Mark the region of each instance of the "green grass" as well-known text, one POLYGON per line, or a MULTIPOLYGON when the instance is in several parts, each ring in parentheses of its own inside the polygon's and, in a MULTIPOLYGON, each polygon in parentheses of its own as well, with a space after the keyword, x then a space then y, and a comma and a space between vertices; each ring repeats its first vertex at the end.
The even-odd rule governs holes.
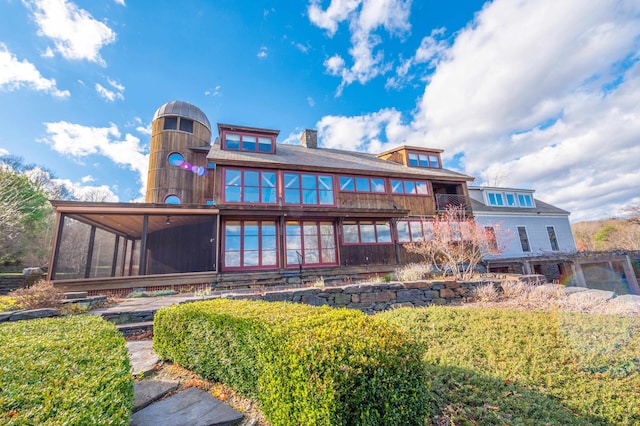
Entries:
POLYGON ((432 379, 432 405, 437 407, 431 415, 431 422, 451 424, 490 424, 531 425, 640 424, 640 325, 639 318, 556 312, 530 312, 496 309, 466 309, 446 307, 431 307, 422 309, 401 309, 377 315, 404 328, 422 343, 425 361, 432 379))
POLYGON ((128 424, 132 405, 133 381, 130 371, 129 358, 124 339, 113 325, 96 316, 88 315, 0 324, 0 424, 7 425, 116 425, 128 424))

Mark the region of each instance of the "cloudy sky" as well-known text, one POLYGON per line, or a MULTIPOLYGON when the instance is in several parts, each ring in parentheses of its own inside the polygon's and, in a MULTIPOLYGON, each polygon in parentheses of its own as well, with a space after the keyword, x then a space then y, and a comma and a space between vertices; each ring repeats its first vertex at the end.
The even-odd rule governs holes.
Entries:
POLYGON ((79 196, 95 187, 110 191, 111 200, 132 201, 144 194, 151 117, 158 107, 169 100, 184 100, 199 106, 211 121, 281 130, 279 142, 295 142, 303 128, 318 128, 321 146, 376 153, 404 143, 444 149, 445 166, 477 177, 475 183, 536 189, 536 197, 572 212, 572 221, 613 216, 625 205, 640 200, 640 0, 497 0, 489 2, 470 0, 433 1, 389 0, 276 1, 232 0, 179 2, 162 0, 151 2, 130 1, 0 0, 0 154, 12 154, 49 169, 79 196))

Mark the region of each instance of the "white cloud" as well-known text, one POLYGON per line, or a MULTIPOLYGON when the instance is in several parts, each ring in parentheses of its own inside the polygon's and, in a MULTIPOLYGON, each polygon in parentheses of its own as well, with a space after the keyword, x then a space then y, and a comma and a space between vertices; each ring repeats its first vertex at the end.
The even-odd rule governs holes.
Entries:
POLYGON ((403 36, 411 30, 409 19, 411 0, 332 0, 326 10, 321 9, 320 0, 311 0, 308 11, 309 20, 315 25, 326 30, 330 38, 337 32, 339 24, 345 21, 349 22, 349 29, 351 36, 351 46, 349 53, 353 61, 351 66, 347 67, 341 56, 337 53, 324 63, 330 75, 340 75, 341 81, 337 91, 338 96, 345 86, 357 81, 363 84, 379 75, 384 74, 390 69, 390 65, 384 62, 384 53, 380 50, 373 52, 382 43, 382 39, 376 32, 383 29, 392 36, 403 36))
POLYGON ((40 55, 45 58, 51 58, 55 56, 55 54, 53 50, 49 47, 47 47, 45 51, 40 55))
POLYGON ((220 85, 216 85, 218 86, 215 86, 214 90, 208 90, 204 92, 204 95, 207 96, 214 96, 212 97, 222 96, 221 90, 221 86, 220 85))
POLYGON ((125 90, 125 86, 109 78, 107 78, 107 81, 109 85, 110 85, 119 92, 124 92, 125 90))
MULTIPOLYGON (((31 9, 35 21, 39 28, 39 34, 48 37, 54 42, 55 50, 61 54, 64 58, 72 60, 86 60, 106 65, 99 52, 102 47, 115 41, 116 33, 104 23, 94 19, 90 13, 78 7, 75 3, 64 0, 22 0, 31 9)), ((46 52, 50 53, 50 49, 46 52)))
POLYGON ((304 44, 292 41, 291 44, 297 49, 303 53, 307 53, 310 49, 311 47, 309 43, 304 44))
POLYGON ((2 156, 9 155, 10 153, 7 149, 1 148, 0 149, 0 156, 2 156))
POLYGON ((94 182, 95 180, 94 176, 88 175, 81 178, 81 182, 84 183, 94 182))
POLYGON ((310 97, 307 97, 307 103, 308 103, 310 107, 314 107, 315 105, 315 101, 312 97, 308 96, 310 97))
POLYGON ((69 97, 71 93, 67 90, 59 90, 56 86, 56 80, 44 78, 33 64, 25 60, 20 61, 14 54, 10 52, 4 43, 0 43, 0 87, 10 91, 16 90, 25 87, 32 90, 45 92, 57 97, 69 97))
POLYGON ((78 201, 91 202, 118 202, 119 198, 112 190, 109 186, 105 185, 96 186, 84 185, 85 182, 83 177, 82 183, 74 182, 68 179, 53 179, 53 182, 66 188, 78 201))
POLYGON ((398 120, 384 120, 379 117, 395 113, 389 109, 359 117, 324 117, 321 121, 325 145, 376 152, 385 139, 395 146, 404 143, 445 149, 445 160, 458 159, 465 172, 483 179, 494 175, 505 175, 504 186, 535 188, 538 198, 574 212, 571 220, 609 216, 619 206, 638 196, 640 172, 634 159, 640 158, 640 24, 640 2, 624 0, 564 0, 539 0, 517 1, 496 0, 486 4, 471 23, 457 34, 451 46, 443 50, 427 42, 421 56, 427 65, 437 57, 436 68, 426 81, 425 91, 418 103, 412 121, 405 126, 398 120), (388 129, 391 124, 398 130, 397 138, 390 137, 388 129), (369 137, 372 141, 372 146, 365 146, 369 137))
POLYGON ((61 121, 53 123, 45 123, 47 136, 43 141, 48 143, 56 152, 78 158, 93 155, 103 155, 119 165, 126 166, 139 174, 142 185, 141 194, 145 193, 148 163, 148 155, 145 148, 140 143, 140 139, 130 134, 122 136, 116 125, 112 124, 108 127, 90 127, 61 121))
POLYGON ((257 55, 258 58, 262 59, 267 57, 268 55, 267 51, 267 47, 263 46, 262 46, 259 51, 257 55))
POLYGON ((109 102, 113 102, 117 99, 122 100, 124 100, 124 95, 120 92, 116 91, 112 91, 97 83, 95 85, 96 92, 103 98, 109 102))
POLYGON ((116 3, 123 6, 126 6, 125 1, 126 0, 114 0, 115 2, 116 3))
POLYGON ((136 131, 142 134, 149 136, 152 134, 152 126, 150 122, 148 125, 144 126, 138 126, 136 127, 136 131))

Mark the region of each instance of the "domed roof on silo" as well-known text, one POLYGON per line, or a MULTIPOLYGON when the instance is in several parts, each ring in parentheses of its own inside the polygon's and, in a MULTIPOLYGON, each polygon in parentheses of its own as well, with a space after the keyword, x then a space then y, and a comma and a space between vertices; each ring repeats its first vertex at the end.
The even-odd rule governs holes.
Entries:
POLYGON ((208 128, 211 132, 210 122, 204 113, 196 106, 187 102, 179 101, 172 101, 166 103, 157 109, 153 117, 153 122, 158 118, 165 116, 177 116, 189 118, 202 124, 208 128))

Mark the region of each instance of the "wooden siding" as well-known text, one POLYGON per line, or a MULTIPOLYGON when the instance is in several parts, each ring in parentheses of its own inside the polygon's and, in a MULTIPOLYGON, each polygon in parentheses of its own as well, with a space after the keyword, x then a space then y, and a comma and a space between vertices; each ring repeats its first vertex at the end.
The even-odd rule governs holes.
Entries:
POLYGON ((393 244, 376 244, 354 245, 340 245, 340 258, 343 266, 376 265, 396 265, 396 260, 395 250, 393 244))
POLYGON ((354 193, 336 192, 337 207, 344 209, 368 209, 372 210, 381 209, 388 209, 409 210, 410 215, 420 215, 429 216, 435 214, 435 204, 433 196, 415 196, 367 193, 354 193))
POLYGON ((405 164, 406 166, 406 156, 404 150, 400 150, 402 151, 397 151, 378 155, 379 158, 386 160, 395 162, 401 164, 405 164))
POLYGON ((148 180, 146 202, 155 203, 163 203, 166 196, 172 194, 177 195, 183 204, 200 204, 205 202, 203 196, 206 192, 206 179, 190 171, 169 164, 166 157, 173 152, 178 152, 182 154, 186 162, 196 166, 206 167, 206 151, 195 151, 188 149, 194 147, 208 147, 211 139, 211 133, 205 126, 194 120, 192 133, 175 130, 163 130, 164 122, 163 116, 153 122, 149 159, 148 180))

